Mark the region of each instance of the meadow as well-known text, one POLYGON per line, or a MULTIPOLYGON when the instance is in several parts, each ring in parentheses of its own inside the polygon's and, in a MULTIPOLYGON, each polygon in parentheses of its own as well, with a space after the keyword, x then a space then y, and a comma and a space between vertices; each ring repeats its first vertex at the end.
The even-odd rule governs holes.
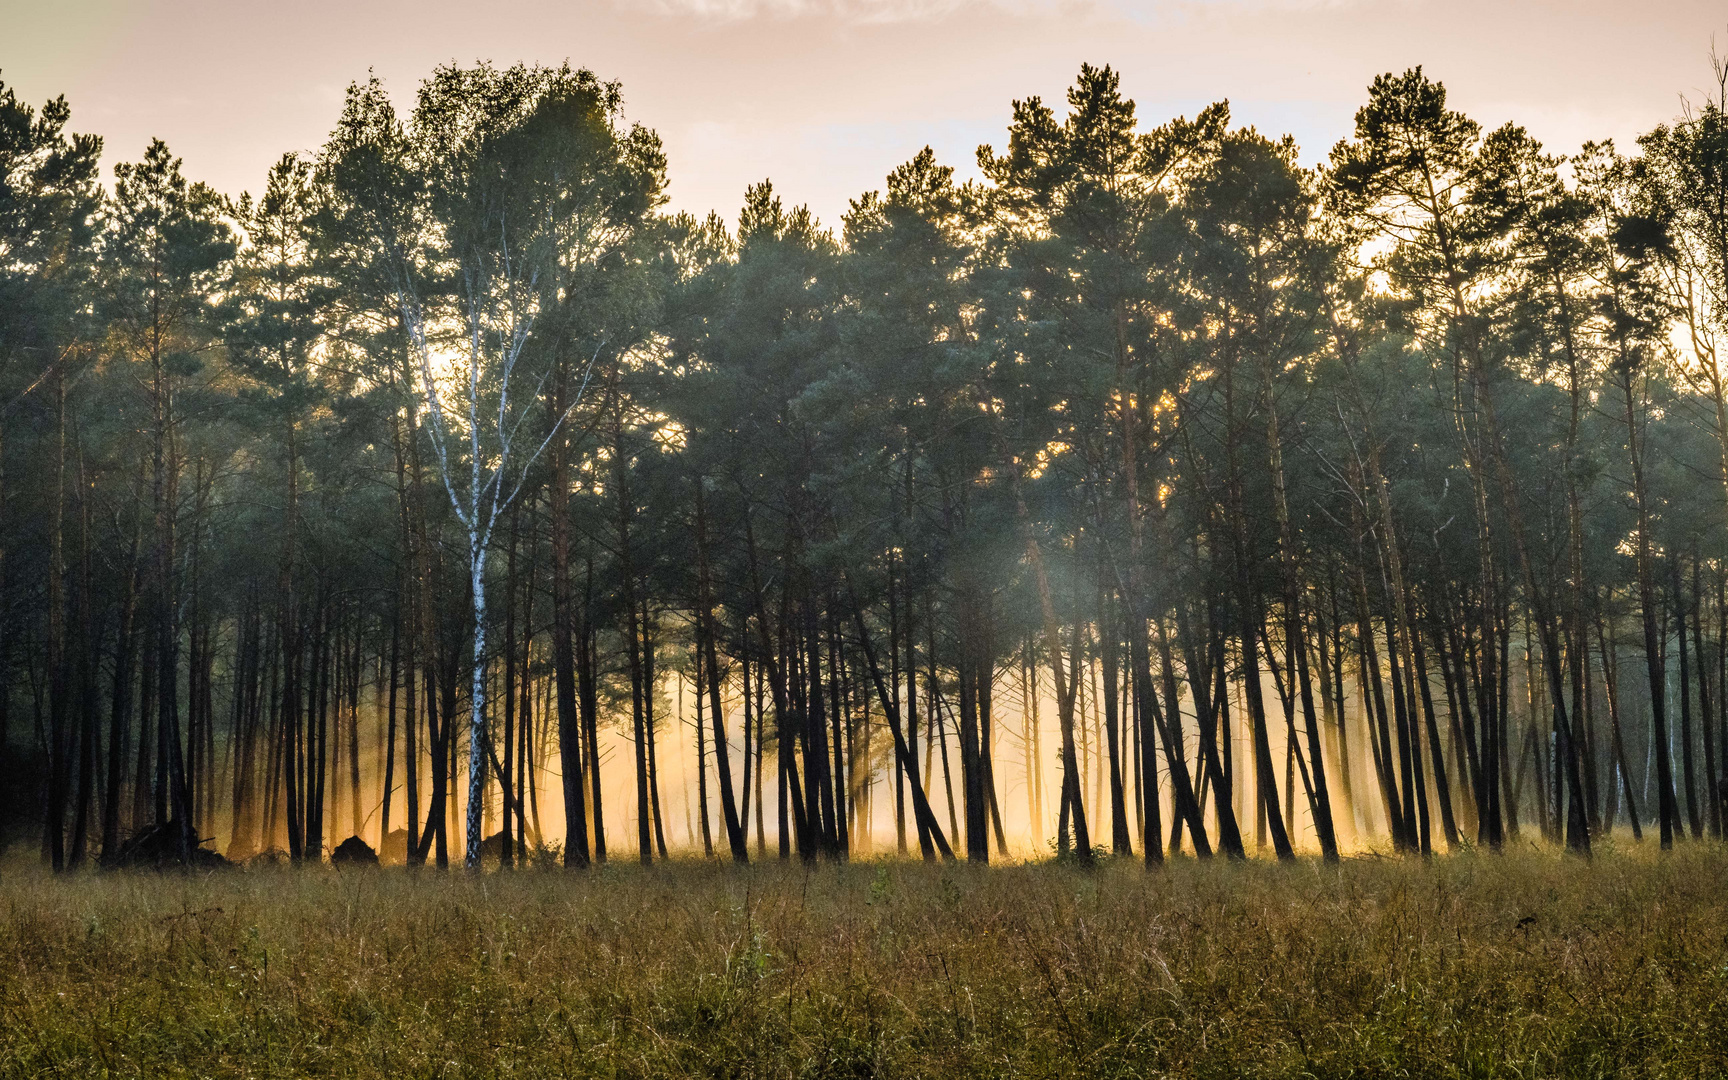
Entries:
POLYGON ((735 867, 702 861, 495 873, 277 868, 196 873, 105 872, 57 876, 14 860, 0 870, 0 1074, 8 1077, 1011 1076, 1068 1077, 1719 1076, 1728 1060, 1728 847, 1686 843, 1673 852, 1609 847, 1589 861, 1534 848, 1428 859, 1348 858, 1341 865, 1177 860, 1158 873, 1108 859, 1093 872, 1053 862, 981 869, 894 861, 735 867))

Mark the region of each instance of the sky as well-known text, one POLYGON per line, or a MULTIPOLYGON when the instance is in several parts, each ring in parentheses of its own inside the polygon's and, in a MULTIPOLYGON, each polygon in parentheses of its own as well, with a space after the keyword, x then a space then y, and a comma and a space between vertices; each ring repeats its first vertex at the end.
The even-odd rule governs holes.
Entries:
POLYGON ((286 151, 315 151, 336 121, 344 88, 373 69, 406 107, 420 79, 441 61, 570 62, 622 83, 628 117, 659 132, 669 155, 672 208, 735 217, 746 185, 769 177, 788 203, 807 203, 825 224, 836 227, 849 202, 927 144, 963 177, 974 175, 977 145, 1002 142, 1013 99, 1037 95, 1058 106, 1082 62, 1115 66, 1143 124, 1154 125, 1227 97, 1237 122, 1296 138, 1310 164, 1346 135, 1373 75, 1419 64, 1447 85, 1453 103, 1488 128, 1516 121, 1557 153, 1606 136, 1628 149, 1638 133, 1673 117, 1709 83, 1712 36, 1728 53, 1728 6, 1716 0, 790 0, 276 0, 0 0, 0 79, 34 104, 63 93, 72 105, 73 127, 105 138, 105 165, 138 158, 151 137, 162 137, 185 161, 185 173, 230 194, 260 190, 269 165, 286 151))

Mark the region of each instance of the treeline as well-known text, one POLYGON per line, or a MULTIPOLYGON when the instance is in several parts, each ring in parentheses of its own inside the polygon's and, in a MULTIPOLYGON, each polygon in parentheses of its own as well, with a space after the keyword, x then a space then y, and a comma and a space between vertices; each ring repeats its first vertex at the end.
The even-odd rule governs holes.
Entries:
POLYGON ((1319 851, 1388 838, 1402 852, 1500 844, 1530 829, 1582 853, 1611 832, 1721 835, 1728 762, 1728 386, 1716 347, 1728 324, 1728 88, 1643 137, 1632 157, 1603 142, 1557 158, 1512 124, 1484 133, 1419 69, 1375 79, 1350 137, 1308 170, 1291 142, 1232 125, 1227 105, 1146 128, 1109 68, 1082 67, 1065 108, 1018 100, 1002 149, 979 148, 981 181, 961 184, 927 149, 852 204, 836 235, 762 184, 748 188, 737 224, 664 213, 667 165, 655 134, 625 121, 620 88, 581 70, 481 65, 437 69, 402 113, 376 80, 354 85, 325 147, 280 159, 260 196, 233 200, 190 180, 160 141, 101 186, 98 139, 73 134, 63 99, 34 111, 0 83, 0 731, 5 842, 39 846, 54 867, 194 857, 201 845, 316 860, 351 833, 410 863, 552 852, 578 867, 625 846, 644 862, 668 855, 670 747, 693 757, 702 848, 734 857, 843 858, 882 834, 929 859, 1008 852, 1008 819, 1066 855, 1319 851))

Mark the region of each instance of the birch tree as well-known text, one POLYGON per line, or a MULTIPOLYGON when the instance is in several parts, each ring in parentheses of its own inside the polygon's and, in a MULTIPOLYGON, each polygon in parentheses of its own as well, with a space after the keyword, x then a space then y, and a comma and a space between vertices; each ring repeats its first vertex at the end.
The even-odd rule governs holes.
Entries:
MULTIPOLYGON (((502 71, 483 64, 470 69, 440 67, 421 89, 412 131, 430 219, 426 247, 398 253, 397 299, 417 375, 417 400, 434 453, 435 468, 466 537, 472 632, 465 863, 472 870, 480 866, 486 759, 491 755, 487 727, 487 557, 500 519, 521 493, 536 462, 583 399, 588 372, 561 413, 542 423, 541 395, 549 370, 530 380, 521 367, 531 333, 547 299, 540 282, 555 258, 556 237, 543 204, 558 195, 558 171, 546 169, 527 121, 565 84, 586 74, 518 66, 502 71)), ((604 344, 602 340, 588 360, 588 371, 604 344)))

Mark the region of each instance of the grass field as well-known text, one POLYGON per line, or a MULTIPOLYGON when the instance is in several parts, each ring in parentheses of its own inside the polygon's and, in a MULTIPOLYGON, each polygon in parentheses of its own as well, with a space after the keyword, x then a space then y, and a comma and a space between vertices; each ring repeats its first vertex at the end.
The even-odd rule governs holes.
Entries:
POLYGON ((55 878, 23 862, 0 867, 0 1076, 199 1076, 757 1076, 764 1077, 965 1076, 1704 1076, 1728 1074, 1728 848, 1686 844, 1665 858, 1647 845, 1582 862, 1541 850, 1420 860, 1352 859, 1339 866, 1177 862, 1151 876, 1134 863, 1106 864, 1091 873, 1053 864, 974 869, 893 862, 733 868, 697 862, 490 875, 279 869, 201 874, 108 873, 55 878))

